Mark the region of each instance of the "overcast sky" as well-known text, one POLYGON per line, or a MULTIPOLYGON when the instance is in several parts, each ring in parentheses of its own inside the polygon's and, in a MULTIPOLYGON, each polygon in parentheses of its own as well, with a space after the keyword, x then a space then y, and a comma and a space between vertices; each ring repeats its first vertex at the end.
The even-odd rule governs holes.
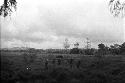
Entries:
MULTIPOLYGON (((108 1, 110 0, 17 0, 17 11, 12 14, 11 18, 9 17, 5 18, 1 17, 0 25, 1 31, 1 41, 2 47, 21 47, 27 45, 28 47, 41 48, 63 48, 63 43, 66 37, 67 38, 69 39, 69 43, 74 44, 72 43, 78 42, 80 43, 80 47, 85 47, 86 43, 86 38, 88 37, 91 41, 92 47, 96 47, 100 43, 104 43, 107 45, 117 43, 123 43, 124 39, 124 29, 125 27, 123 26, 124 22, 122 18, 114 18, 109 11, 108 6, 108 1)), ((1 4, 3 2, 0 2, 0 6, 1 4)))

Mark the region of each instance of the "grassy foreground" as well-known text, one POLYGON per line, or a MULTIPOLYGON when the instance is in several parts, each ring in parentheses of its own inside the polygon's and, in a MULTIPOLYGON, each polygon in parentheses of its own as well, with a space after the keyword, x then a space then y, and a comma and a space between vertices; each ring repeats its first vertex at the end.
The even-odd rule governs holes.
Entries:
POLYGON ((61 60, 61 61, 59 65, 58 60, 55 60, 57 55, 61 56, 58 54, 37 54, 33 61, 31 63, 27 64, 27 63, 24 59, 24 55, 23 57, 22 53, 1 53, 1 82, 4 83, 125 83, 125 56, 121 55, 114 56, 108 55, 110 56, 104 56, 100 57, 94 56, 72 55, 68 54, 62 55, 60 55, 64 57, 61 60), (45 62, 45 61, 47 58, 48 60, 47 66, 45 62), (72 64, 70 61, 71 57, 73 59, 72 64), (78 62, 80 62, 79 64, 78 66, 78 62), (47 67, 46 69, 46 65, 47 67))

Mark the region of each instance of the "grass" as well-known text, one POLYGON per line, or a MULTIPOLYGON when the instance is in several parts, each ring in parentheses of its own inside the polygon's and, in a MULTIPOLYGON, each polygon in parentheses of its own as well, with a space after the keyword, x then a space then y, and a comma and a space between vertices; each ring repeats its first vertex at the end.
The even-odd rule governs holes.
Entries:
POLYGON ((2 82, 5 83, 11 83, 9 82, 16 83, 16 82, 23 83, 125 83, 125 56, 117 55, 119 56, 106 56, 100 57, 92 56, 74 55, 66 54, 62 54, 60 55, 63 56, 63 59, 60 65, 58 65, 58 62, 53 63, 53 59, 54 59, 61 54, 58 54, 37 54, 35 60, 31 63, 27 65, 22 54, 24 53, 2 53, 1 51, 1 74, 2 82), (45 69, 45 59, 49 59, 48 65, 48 69, 45 69), (73 58, 72 68, 71 65, 70 63, 69 65, 70 60, 70 58, 73 58), (81 62, 79 68, 77 68, 77 64, 79 60, 81 62), (27 71, 27 67, 28 65, 29 69, 27 71))

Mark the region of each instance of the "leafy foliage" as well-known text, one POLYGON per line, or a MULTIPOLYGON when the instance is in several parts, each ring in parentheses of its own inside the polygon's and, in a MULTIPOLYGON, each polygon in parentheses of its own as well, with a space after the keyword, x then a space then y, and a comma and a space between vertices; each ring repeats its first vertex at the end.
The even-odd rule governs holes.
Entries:
POLYGON ((12 15, 10 14, 14 11, 12 10, 16 10, 17 4, 16 0, 4 0, 3 6, 2 4, 0 7, 0 15, 5 17, 9 15, 12 15))
POLYGON ((125 17, 125 1, 121 2, 123 0, 110 0, 109 4, 110 12, 114 15, 112 16, 119 17, 117 16, 121 17, 119 16, 124 17, 125 17))

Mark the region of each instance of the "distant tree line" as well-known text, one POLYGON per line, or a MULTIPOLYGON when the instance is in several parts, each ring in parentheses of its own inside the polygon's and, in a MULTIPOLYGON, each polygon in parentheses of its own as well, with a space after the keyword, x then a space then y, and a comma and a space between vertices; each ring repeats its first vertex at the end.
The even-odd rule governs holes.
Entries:
POLYGON ((91 55, 125 55, 125 41, 124 43, 120 45, 119 44, 109 45, 111 46, 106 46, 106 45, 102 43, 98 44, 98 49, 92 48, 88 49, 80 48, 75 48, 75 47, 71 49, 45 49, 47 50, 40 49, 30 48, 27 50, 0 50, 6 52, 11 52, 9 51, 14 52, 22 52, 37 53, 47 53, 62 54, 76 54, 91 55))
POLYGON ((125 55, 125 41, 124 43, 120 45, 118 44, 110 45, 109 47, 102 43, 100 44, 98 44, 98 49, 93 48, 89 49, 82 49, 74 48, 70 50, 70 54, 79 54, 92 55, 125 55))
POLYGON ((91 55, 125 55, 125 41, 124 43, 120 45, 119 44, 109 45, 111 46, 106 46, 106 45, 102 43, 98 44, 98 49, 93 48, 87 49, 76 48, 68 49, 52 49, 45 52, 49 53, 53 53, 66 54, 76 54, 91 55))
POLYGON ((120 45, 118 44, 110 45, 110 47, 106 46, 103 44, 102 43, 98 45, 98 54, 106 55, 106 54, 119 55, 125 55, 125 41, 124 43, 120 45))
POLYGON ((1 49, 1 52, 23 52, 36 53, 44 53, 46 51, 42 49, 29 48, 26 49, 13 49, 15 50, 7 49, 1 49))

